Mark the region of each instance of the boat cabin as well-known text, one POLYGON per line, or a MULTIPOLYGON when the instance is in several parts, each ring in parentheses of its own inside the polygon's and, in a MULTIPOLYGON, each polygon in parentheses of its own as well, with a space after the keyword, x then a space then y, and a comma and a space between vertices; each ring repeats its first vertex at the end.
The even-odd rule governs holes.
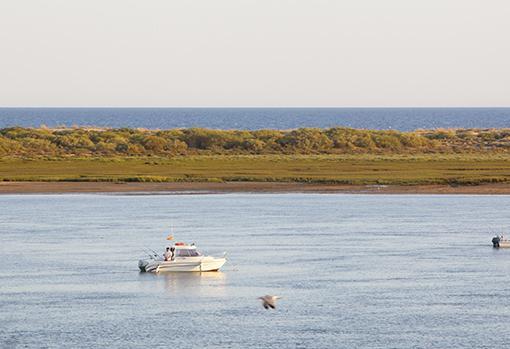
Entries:
POLYGON ((197 250, 195 245, 189 245, 182 243, 175 243, 173 247, 175 248, 174 257, 197 257, 201 256, 201 253, 197 250))

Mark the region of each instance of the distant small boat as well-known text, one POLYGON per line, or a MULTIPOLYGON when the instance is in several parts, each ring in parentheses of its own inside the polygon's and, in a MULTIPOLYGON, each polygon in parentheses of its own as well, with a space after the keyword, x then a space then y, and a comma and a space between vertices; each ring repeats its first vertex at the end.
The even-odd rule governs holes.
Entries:
POLYGON ((150 258, 139 260, 138 265, 140 271, 145 272, 203 272, 218 271, 226 262, 225 256, 218 258, 210 256, 204 256, 197 250, 195 244, 189 245, 182 243, 175 243, 174 247, 174 257, 170 260, 165 260, 163 257, 150 255, 150 258))
POLYGON ((504 238, 502 234, 501 236, 497 236, 493 237, 492 242, 494 248, 510 248, 510 240, 504 238))

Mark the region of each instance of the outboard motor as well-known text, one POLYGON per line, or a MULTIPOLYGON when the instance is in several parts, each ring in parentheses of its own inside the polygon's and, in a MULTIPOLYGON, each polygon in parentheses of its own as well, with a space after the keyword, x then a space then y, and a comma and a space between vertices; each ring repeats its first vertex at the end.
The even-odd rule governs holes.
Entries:
POLYGON ((138 265, 139 268, 141 272, 146 272, 146 268, 149 263, 147 262, 149 261, 143 260, 139 260, 138 265))
POLYGON ((497 236, 492 239, 493 247, 495 248, 499 248, 500 246, 500 238, 497 236))

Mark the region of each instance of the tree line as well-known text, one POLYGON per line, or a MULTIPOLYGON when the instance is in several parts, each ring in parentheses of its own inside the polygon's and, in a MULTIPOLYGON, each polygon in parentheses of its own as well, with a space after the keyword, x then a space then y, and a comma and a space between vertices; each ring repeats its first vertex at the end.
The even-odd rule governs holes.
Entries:
POLYGON ((220 130, 196 128, 183 129, 153 130, 125 128, 115 129, 83 128, 31 128, 14 127, 0 129, 0 156, 165 156, 233 154, 355 154, 362 153, 385 154, 410 153, 458 153, 481 152, 508 152, 510 148, 510 129, 445 129, 404 132, 389 130, 368 130, 337 127, 324 129, 312 128, 303 128, 292 130, 220 130))

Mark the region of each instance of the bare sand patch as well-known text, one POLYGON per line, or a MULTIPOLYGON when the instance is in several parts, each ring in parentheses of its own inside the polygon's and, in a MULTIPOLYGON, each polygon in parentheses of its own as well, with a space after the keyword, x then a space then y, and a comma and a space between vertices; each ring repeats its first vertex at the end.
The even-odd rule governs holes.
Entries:
POLYGON ((401 186, 397 185, 350 185, 328 184, 289 183, 273 182, 231 182, 217 183, 195 182, 157 183, 126 183, 104 182, 0 182, 0 194, 49 194, 82 193, 152 193, 156 194, 169 193, 181 194, 186 193, 194 193, 198 194, 247 192, 262 193, 287 193, 298 192, 321 193, 402 194, 510 194, 510 184, 501 183, 491 184, 484 184, 468 186, 432 185, 401 186))

